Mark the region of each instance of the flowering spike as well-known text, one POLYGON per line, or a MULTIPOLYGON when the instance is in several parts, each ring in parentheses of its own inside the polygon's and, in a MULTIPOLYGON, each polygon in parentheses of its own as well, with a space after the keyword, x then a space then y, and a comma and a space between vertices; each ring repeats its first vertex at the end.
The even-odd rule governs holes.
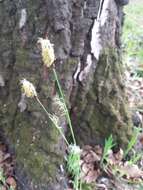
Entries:
POLYGON ((20 81, 22 85, 22 91, 26 96, 31 98, 36 97, 37 97, 37 93, 35 88, 33 84, 27 80, 25 79, 24 79, 20 81))
POLYGON ((37 43, 40 43, 42 52, 41 52, 42 54, 42 58, 44 65, 47 65, 45 66, 49 67, 54 63, 55 57, 54 51, 53 44, 51 44, 50 40, 41 38, 39 38, 37 43))

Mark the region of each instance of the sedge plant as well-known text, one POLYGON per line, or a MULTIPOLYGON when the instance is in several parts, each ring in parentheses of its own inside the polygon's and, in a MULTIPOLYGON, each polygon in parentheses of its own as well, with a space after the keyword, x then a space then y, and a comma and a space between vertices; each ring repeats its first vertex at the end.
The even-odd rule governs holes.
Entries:
POLYGON ((113 138, 111 134, 108 139, 105 139, 105 143, 102 156, 100 163, 100 166, 103 168, 105 168, 106 165, 107 167, 108 159, 109 152, 115 145, 114 141, 113 143, 113 138))
POLYGON ((142 157, 143 155, 143 153, 139 153, 133 152, 133 156, 132 154, 130 161, 129 159, 128 163, 130 165, 136 164, 142 157))
POLYGON ((128 154, 132 149, 137 141, 138 136, 140 131, 140 129, 136 128, 134 128, 134 132, 133 135, 130 140, 124 153, 124 157, 125 159, 128 154))
POLYGON ((73 179, 73 185, 75 190, 77 190, 81 189, 80 176, 80 154, 81 150, 80 149, 76 144, 76 142, 73 130, 72 124, 69 113, 66 103, 64 94, 61 87, 55 67, 51 65, 54 63, 55 59, 54 49, 53 46, 48 39, 39 38, 38 41, 38 42, 41 46, 41 52, 42 58, 44 65, 48 68, 52 66, 53 72, 54 77, 58 87, 59 92, 59 96, 57 97, 56 98, 56 102, 62 110, 62 111, 64 114, 68 123, 73 141, 73 142, 71 145, 68 141, 62 129, 59 125, 59 118, 54 114, 50 114, 40 100, 37 93, 35 88, 33 84, 27 80, 25 79, 21 80, 22 88, 22 92, 29 98, 35 98, 48 117, 54 125, 59 132, 66 143, 68 147, 67 164, 67 168, 68 172, 72 175, 73 179))
MULTIPOLYGON (((39 44, 40 42, 41 48, 42 59, 44 64, 47 68, 51 67, 55 60, 55 57, 53 45, 48 39, 39 38, 38 41, 39 44)), ((61 87, 58 77, 57 73, 53 65, 53 72, 55 80, 57 84, 59 90, 59 94, 61 98, 61 100, 63 104, 65 112, 65 115, 70 128, 71 134, 73 139, 73 143, 76 144, 76 142, 74 134, 72 125, 68 109, 67 108, 64 96, 64 94, 61 87)))
MULTIPOLYGON (((80 151, 76 151, 81 149, 76 145, 76 142, 74 134, 71 120, 68 109, 66 103, 64 94, 55 68, 54 65, 52 68, 54 77, 59 91, 59 95, 60 97, 58 102, 62 105, 61 107, 63 108, 70 130, 73 141, 73 144, 70 144, 68 147, 69 153, 67 157, 67 168, 69 172, 72 176, 73 178, 73 182, 75 190, 78 190, 81 183, 79 183, 80 175, 80 151)), ((44 64, 47 68, 51 67, 55 60, 55 57, 53 45, 48 39, 39 38, 38 43, 42 44, 41 45, 41 49, 42 59, 44 64)))
MULTIPOLYGON (((22 91, 28 98, 32 98, 36 99, 36 100, 42 108, 48 117, 54 125, 56 128, 60 133, 62 137, 66 143, 68 147, 69 153, 67 157, 67 167, 68 171, 72 176, 74 180, 73 181, 73 185, 75 189, 76 190, 80 189, 79 188, 80 174, 80 148, 76 145, 75 144, 71 145, 69 143, 65 136, 63 130, 62 132, 62 128, 59 125, 59 119, 55 114, 51 114, 47 111, 45 107, 40 100, 38 96, 35 88, 33 84, 27 80, 26 79, 22 79, 24 80, 21 80, 22 87, 22 91)), ((65 106, 62 105, 66 105, 61 101, 60 100, 60 99, 56 97, 56 101, 57 103, 60 107, 60 109, 63 109, 64 113, 65 114, 66 114, 65 110, 65 106)))
POLYGON ((127 162, 131 165, 136 163, 142 158, 143 154, 142 152, 136 152, 134 149, 134 147, 137 141, 139 133, 140 133, 140 128, 138 128, 134 127, 134 130, 133 135, 130 140, 124 153, 124 158, 126 158, 129 153, 132 152, 132 155, 129 161, 127 162))

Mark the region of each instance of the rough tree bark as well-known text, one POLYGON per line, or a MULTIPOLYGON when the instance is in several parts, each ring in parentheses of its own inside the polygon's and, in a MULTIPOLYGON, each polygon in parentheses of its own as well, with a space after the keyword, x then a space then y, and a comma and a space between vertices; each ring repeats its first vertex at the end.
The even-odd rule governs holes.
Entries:
MULTIPOLYGON (((102 143, 105 138, 112 133, 117 142, 123 145, 127 143, 131 131, 130 126, 130 120, 127 112, 124 88, 120 47, 121 26, 122 18, 122 7, 127 1, 108 0, 104 1, 96 0, 0 0, 0 103, 0 127, 2 135, 7 139, 7 143, 12 146, 16 156, 17 169, 16 172, 17 179, 20 185, 20 189, 29 190, 35 189, 42 190, 46 189, 51 190, 60 190, 64 189, 65 179, 60 172, 59 168, 63 161, 63 155, 65 148, 64 143, 58 133, 51 125, 39 106, 34 100, 23 99, 21 96, 19 80, 25 78, 33 82, 42 101, 49 111, 53 111, 57 113, 53 100, 56 86, 51 69, 48 70, 48 75, 45 79, 39 48, 35 45, 38 37, 44 37, 48 34, 49 39, 54 45, 56 60, 55 65, 67 100, 73 123, 76 139, 80 145, 102 143)), ((68 130, 66 126, 65 119, 61 117, 61 126, 68 130)))

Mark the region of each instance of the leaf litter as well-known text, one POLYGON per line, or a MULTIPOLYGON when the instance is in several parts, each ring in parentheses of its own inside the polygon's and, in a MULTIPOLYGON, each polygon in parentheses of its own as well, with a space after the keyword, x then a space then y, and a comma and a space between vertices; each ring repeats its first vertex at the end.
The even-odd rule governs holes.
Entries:
MULTIPOLYGON (((119 151, 113 151, 111 148, 108 152, 107 160, 103 163, 105 167, 101 167, 100 163, 102 158, 103 152, 103 150, 101 146, 97 145, 93 147, 88 145, 84 146, 81 152, 80 159, 81 159, 80 163, 81 171, 80 178, 83 184, 94 184, 94 189, 93 187, 90 189, 95 190, 107 190, 113 189, 120 190, 130 190, 138 189, 136 185, 140 186, 143 182, 143 172, 142 167, 139 167, 139 165, 134 163, 134 164, 129 162, 128 159, 124 159, 124 153, 122 149, 117 150, 119 151), (121 184, 119 186, 119 183, 123 183, 121 184)), ((68 190, 74 190, 71 186, 68 190)))
POLYGON ((17 183, 15 178, 14 177, 14 167, 15 163, 14 156, 8 152, 8 148, 7 145, 2 142, 0 142, 0 189, 3 190, 16 190, 17 186, 17 183))

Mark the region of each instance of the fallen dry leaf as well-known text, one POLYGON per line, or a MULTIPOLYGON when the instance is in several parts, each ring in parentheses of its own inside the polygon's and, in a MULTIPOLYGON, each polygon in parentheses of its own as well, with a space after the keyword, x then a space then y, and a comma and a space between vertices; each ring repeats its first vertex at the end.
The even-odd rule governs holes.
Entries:
POLYGON ((96 147, 96 149, 98 153, 98 154, 96 153, 94 148, 90 146, 85 146, 82 151, 81 156, 81 177, 82 181, 88 183, 95 182, 100 173, 99 164, 99 162, 101 159, 102 150, 100 146, 96 147))
POLYGON ((103 151, 100 145, 96 145, 95 147, 94 145, 94 149, 95 153, 101 157, 103 152, 103 151))
POLYGON ((97 161, 100 161, 100 156, 99 156, 94 152, 91 150, 90 149, 87 155, 86 153, 86 156, 84 158, 85 162, 89 163, 97 161))
POLYGON ((123 157, 123 151, 121 148, 117 153, 113 153, 112 149, 111 151, 110 149, 108 157, 108 162, 110 165, 114 165, 118 164, 122 161, 123 157))
POLYGON ((7 184, 15 189, 17 185, 16 182, 16 180, 12 177, 8 177, 6 180, 6 182, 7 184))
POLYGON ((98 170, 92 170, 90 171, 89 171, 87 175, 84 177, 84 181, 87 183, 90 183, 95 182, 100 173, 100 171, 98 170))
POLYGON ((119 166, 118 165, 119 173, 120 171, 123 176, 126 176, 127 179, 139 178, 143 177, 143 171, 139 169, 137 165, 133 164, 132 165, 127 162, 124 163, 126 164, 119 166))
POLYGON ((93 172, 94 168, 94 165, 92 163, 88 163, 87 165, 87 163, 83 163, 81 166, 81 170, 83 174, 84 172, 84 175, 88 175, 87 174, 91 169, 93 172))

